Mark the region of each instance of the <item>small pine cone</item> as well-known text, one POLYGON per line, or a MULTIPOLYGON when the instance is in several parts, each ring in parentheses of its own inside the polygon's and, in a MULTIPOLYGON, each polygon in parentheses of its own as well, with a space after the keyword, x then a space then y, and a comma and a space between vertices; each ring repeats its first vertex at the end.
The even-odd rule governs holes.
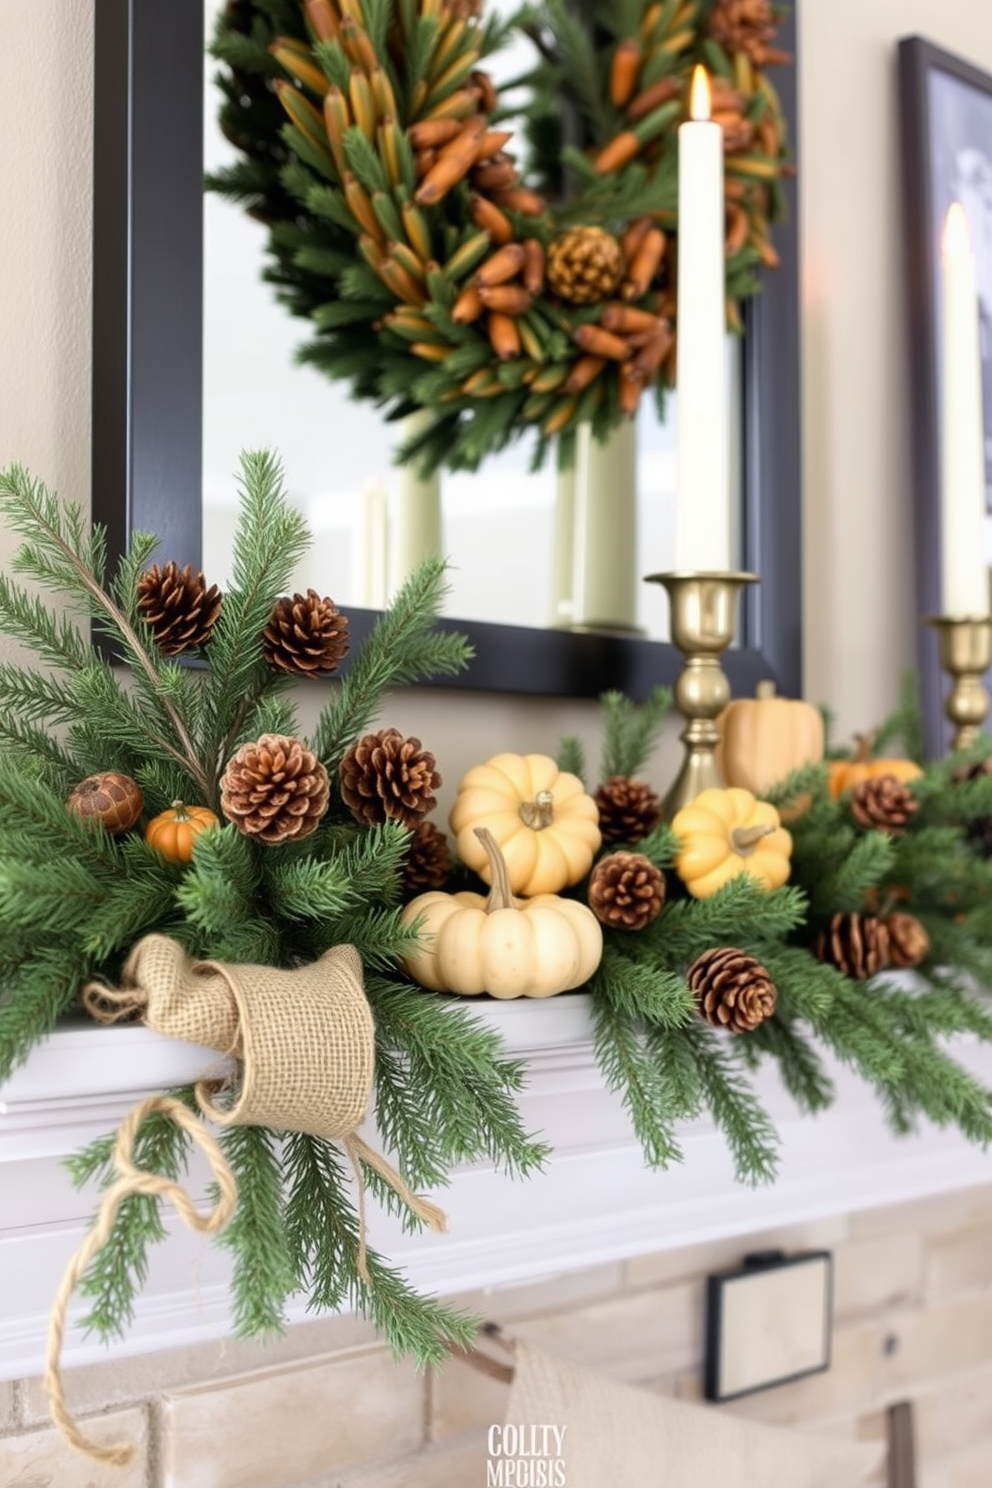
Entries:
POLYGON ((701 954, 688 969, 687 980, 700 1014, 706 1022, 714 1027, 737 1033, 749 1032, 775 1013, 777 998, 776 989, 766 968, 752 956, 736 948, 720 948, 701 954))
POLYGON ((180 569, 175 562, 171 561, 162 567, 154 564, 142 574, 137 583, 137 602, 140 613, 151 629, 158 649, 168 656, 174 656, 205 645, 209 640, 221 609, 222 599, 217 586, 208 587, 202 571, 195 574, 190 564, 180 569))
MULTIPOLYGON (((974 818, 967 822, 965 829, 965 837, 968 844, 977 855, 984 858, 992 858, 992 817, 984 816, 974 818)), ((992 774, 992 756, 963 766, 956 770, 951 777, 952 783, 963 784, 992 774)))
POLYGON ((623 257, 620 242, 611 234, 597 226, 578 226, 562 232, 551 243, 547 253, 546 270, 547 283, 554 294, 571 304, 591 304, 607 299, 617 287, 623 271, 623 257))
POLYGON ((102 823, 106 831, 113 835, 127 831, 138 821, 144 806, 142 790, 132 778, 120 772, 110 771, 91 775, 75 786, 66 802, 68 809, 85 821, 102 823))
POLYGON ((709 36, 729 53, 745 52, 755 65, 761 66, 767 58, 770 44, 776 35, 777 23, 770 0, 716 0, 708 20, 707 28, 709 36))
POLYGON ((827 930, 820 932, 814 946, 814 951, 818 959, 837 968, 853 979, 862 980, 872 976, 886 967, 890 961, 890 940, 888 928, 883 918, 857 913, 838 913, 832 916, 827 930))
POLYGON ((604 843, 633 843, 641 840, 656 826, 661 816, 661 800, 646 782, 630 777, 615 775, 608 778, 596 791, 595 799, 599 812, 599 823, 604 843))
POLYGON ((426 891, 437 890, 443 887, 451 870, 451 857, 447 837, 429 821, 421 821, 413 829, 402 873, 402 891, 405 897, 412 897, 426 891))
POLYGON ((646 857, 638 853, 615 852, 601 859, 592 872, 588 893, 589 905, 598 919, 607 927, 638 932, 658 916, 665 902, 666 884, 664 874, 646 857))
POLYGON ((889 958, 892 965, 899 968, 912 968, 920 964, 930 950, 930 939, 925 929, 915 917, 904 912, 893 912, 884 916, 884 924, 888 934, 889 958))
POLYGON ((298 593, 278 599, 273 606, 269 621, 263 633, 263 651, 267 664, 296 676, 310 677, 325 675, 338 667, 348 650, 348 622, 330 598, 322 597, 312 588, 305 595, 298 593))
POLYGON ((256 741, 243 745, 228 763, 221 781, 221 811, 243 833, 269 845, 279 845, 285 841, 305 837, 315 830, 328 807, 330 787, 327 771, 316 755, 297 739, 280 735, 266 734, 256 741))
POLYGON ((884 831, 897 836, 903 832, 910 819, 918 809, 918 802, 910 789, 893 775, 883 775, 864 780, 854 789, 851 799, 850 808, 855 821, 864 828, 884 831))
POLYGON ((366 735, 350 746, 341 762, 340 777, 342 798, 357 821, 367 825, 380 824, 388 818, 399 820, 409 827, 415 827, 436 805, 435 791, 442 783, 433 754, 422 748, 421 741, 415 737, 405 738, 396 728, 387 728, 376 733, 366 735))

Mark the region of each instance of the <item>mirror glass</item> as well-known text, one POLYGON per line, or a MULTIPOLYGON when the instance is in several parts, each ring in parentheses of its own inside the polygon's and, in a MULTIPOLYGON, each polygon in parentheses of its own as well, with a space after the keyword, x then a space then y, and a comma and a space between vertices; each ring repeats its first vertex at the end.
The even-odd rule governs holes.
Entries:
MULTIPOLYGON (((351 400, 347 384, 295 364, 294 353, 309 329, 277 303, 271 287, 262 281, 266 229, 230 202, 208 193, 204 221, 204 404, 203 551, 205 572, 222 587, 227 583, 237 498, 232 476, 248 430, 253 444, 281 451, 290 495, 306 518, 315 540, 294 581, 299 588, 314 587, 342 605, 382 606, 401 578, 389 550, 403 476, 393 463, 401 426, 387 423, 372 405, 351 400)), ((452 566, 447 613, 463 619, 541 627, 569 625, 575 618, 556 572, 556 471, 550 466, 531 472, 532 442, 525 437, 472 473, 442 473, 442 544, 452 566)), ((651 397, 644 397, 637 421, 637 574, 675 567, 675 439, 677 399, 670 394, 662 421, 651 397)), ((726 366, 732 417, 728 479, 732 566, 740 566, 743 489, 741 346, 729 337, 726 366)), ((205 169, 210 171, 230 162, 235 153, 216 125, 220 96, 212 80, 216 65, 205 51, 205 169)), ((652 639, 668 639, 668 604, 659 586, 637 585, 636 630, 652 639)), ((529 44, 521 38, 487 64, 497 84, 524 72, 532 63, 529 44)), ((213 35, 218 0, 207 0, 206 41, 213 35)), ((492 9, 508 14, 518 8, 515 0, 488 0, 492 9)))

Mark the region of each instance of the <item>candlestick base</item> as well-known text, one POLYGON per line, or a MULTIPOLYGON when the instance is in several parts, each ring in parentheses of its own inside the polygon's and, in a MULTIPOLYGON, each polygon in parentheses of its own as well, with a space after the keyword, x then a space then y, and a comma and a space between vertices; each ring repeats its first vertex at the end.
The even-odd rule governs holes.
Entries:
POLYGON ((733 639, 737 596, 743 586, 758 582, 758 575, 746 572, 679 571, 646 576, 646 581, 662 584, 669 596, 672 641, 684 655, 685 663, 674 688, 675 701, 687 724, 680 737, 685 747, 685 756, 680 772, 664 800, 663 813, 667 820, 703 790, 724 785, 715 762, 715 750, 721 735, 715 721, 730 699, 730 685, 718 659, 733 639))
POLYGON ((945 713, 956 729, 952 745, 955 750, 967 749, 978 740, 982 725, 990 712, 990 698, 981 679, 992 663, 992 615, 981 617, 929 617, 923 622, 937 629, 941 665, 950 676, 953 684, 945 704, 945 713))

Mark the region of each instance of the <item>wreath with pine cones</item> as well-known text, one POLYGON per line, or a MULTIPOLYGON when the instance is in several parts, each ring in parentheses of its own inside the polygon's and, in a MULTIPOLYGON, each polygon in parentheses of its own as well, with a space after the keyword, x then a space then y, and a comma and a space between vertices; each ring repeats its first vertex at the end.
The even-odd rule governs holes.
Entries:
POLYGON ((583 421, 602 439, 651 390, 661 405, 675 375, 677 254, 677 128, 687 113, 689 83, 697 63, 708 68, 725 146, 727 318, 739 330, 741 302, 759 289, 758 269, 778 262, 769 225, 783 214, 781 179, 790 170, 783 111, 768 69, 792 59, 774 45, 778 13, 769 0, 535 0, 509 22, 482 16, 482 0, 228 0, 211 48, 221 63, 221 127, 242 158, 207 182, 269 226, 267 276, 283 303, 315 329, 299 356, 399 419, 420 409, 431 412, 401 454, 422 468, 471 469, 526 430, 536 431, 538 463, 555 437, 567 443, 583 421), (504 101, 485 68, 486 60, 513 34, 526 35, 536 51, 523 106, 504 101), (513 153, 509 115, 525 118, 526 174, 513 153))

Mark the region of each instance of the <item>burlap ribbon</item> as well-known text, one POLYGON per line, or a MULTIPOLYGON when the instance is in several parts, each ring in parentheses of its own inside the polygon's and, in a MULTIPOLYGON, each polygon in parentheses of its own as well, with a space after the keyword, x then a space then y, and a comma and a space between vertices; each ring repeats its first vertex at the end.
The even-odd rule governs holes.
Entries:
MULTIPOLYGON (((447 1228, 444 1211, 413 1193, 397 1171, 356 1134, 367 1114, 374 1080, 375 1036, 373 1016, 364 992, 361 960, 354 946, 337 946, 311 965, 288 971, 267 967, 192 960, 176 942, 157 934, 138 941, 124 966, 118 990, 93 982, 84 989, 83 1002, 97 1021, 112 1023, 137 1016, 162 1035, 214 1049, 236 1061, 232 1079, 204 1079, 194 1089, 202 1113, 220 1126, 255 1125, 342 1142, 356 1174, 360 1221, 357 1270, 368 1281, 363 1164, 374 1169, 420 1219, 436 1232, 447 1228)), ((174 1098, 154 1097, 137 1105, 119 1129, 112 1162, 117 1177, 105 1193, 93 1229, 71 1260, 52 1308, 45 1379, 53 1419, 71 1444, 97 1460, 123 1466, 133 1453, 127 1443, 104 1447, 85 1438, 65 1406, 60 1360, 68 1307, 80 1277, 110 1235, 121 1202, 132 1193, 172 1199, 184 1223, 198 1232, 219 1233, 232 1219, 237 1203, 236 1181, 216 1141, 191 1112, 174 1098), (221 1197, 213 1210, 201 1215, 179 1184, 134 1167, 133 1148, 142 1122, 152 1110, 164 1113, 190 1133, 206 1154, 221 1197)))

